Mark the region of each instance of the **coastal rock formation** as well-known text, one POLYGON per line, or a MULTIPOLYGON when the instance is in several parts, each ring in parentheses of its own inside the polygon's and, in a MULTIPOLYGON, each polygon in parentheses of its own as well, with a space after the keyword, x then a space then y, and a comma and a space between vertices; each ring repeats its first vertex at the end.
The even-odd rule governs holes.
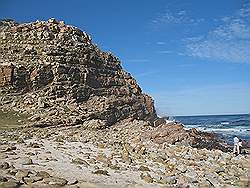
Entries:
MULTIPOLYGON (((56 21, 54 18, 47 21, 40 21, 24 24, 18 24, 14 21, 10 20, 5 20, 0 22, 0 102, 1 110, 5 113, 12 111, 29 116, 28 121, 24 120, 25 124, 35 128, 75 126, 79 126, 85 129, 97 130, 102 129, 109 128, 113 125, 117 125, 124 120, 129 121, 132 125, 134 120, 143 120, 143 126, 147 126, 152 125, 153 129, 147 130, 141 135, 139 139, 153 140, 155 143, 162 144, 166 143, 171 144, 175 144, 190 145, 195 147, 202 148, 228 150, 225 146, 216 140, 213 134, 208 134, 202 133, 196 130, 185 130, 181 124, 172 123, 166 124, 164 119, 157 117, 155 110, 153 101, 151 97, 143 93, 133 77, 122 69, 120 60, 110 53, 102 52, 97 46, 92 43, 89 35, 73 26, 65 25, 63 21, 56 21)), ((131 135, 139 131, 132 129, 131 135)), ((128 139, 128 135, 123 133, 124 139, 128 139)))
POLYGON ((111 54, 103 52, 94 45, 87 34, 72 26, 51 19, 27 24, 19 24, 11 20, 0 21, 0 181, 0 187, 166 187, 249 187, 249 155, 235 156, 231 153, 224 153, 230 148, 212 134, 201 132, 195 129, 185 130, 181 123, 173 122, 166 122, 164 118, 157 118, 152 98, 141 91, 134 78, 123 70, 118 59, 111 54), (29 126, 13 127, 9 126, 18 123, 29 126))
POLYGON ((11 20, 0 21, 0 105, 9 108, 25 112, 31 114, 30 120, 34 122, 34 126, 40 127, 64 125, 73 125, 82 124, 83 122, 91 128, 103 128, 111 125, 119 121, 127 118, 144 120, 152 123, 157 118, 152 98, 143 93, 133 77, 122 69, 119 59, 114 56, 110 53, 103 52, 92 43, 89 35, 72 26, 65 25, 63 21, 56 21, 54 18, 47 21, 40 21, 24 24, 18 24, 11 20))
MULTIPOLYGON (((106 187, 153 187, 157 188, 168 187, 249 187, 250 183, 249 181, 250 159, 249 155, 240 155, 236 156, 232 153, 227 153, 217 150, 198 149, 188 146, 156 142, 156 137, 150 141, 144 135, 150 132, 153 133, 160 131, 163 127, 144 126, 146 122, 135 120, 131 122, 125 120, 120 123, 107 129, 94 131, 86 129, 83 126, 35 128, 30 127, 11 130, 0 130, 0 187, 93 187, 101 188, 106 187)), ((178 124, 171 134, 176 134, 177 130, 183 131, 178 124)), ((166 132, 158 136, 167 138, 166 132)))

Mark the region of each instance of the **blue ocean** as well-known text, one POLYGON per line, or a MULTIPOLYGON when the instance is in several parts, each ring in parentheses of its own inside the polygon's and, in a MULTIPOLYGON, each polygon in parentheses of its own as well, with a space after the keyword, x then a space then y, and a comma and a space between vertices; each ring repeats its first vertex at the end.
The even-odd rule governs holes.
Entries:
POLYGON ((243 114, 239 115, 212 115, 190 116, 178 116, 174 117, 176 121, 180 122, 185 125, 183 126, 188 129, 193 128, 203 131, 215 133, 221 138, 227 142, 227 143, 232 144, 233 142, 233 138, 235 135, 242 139, 242 140, 246 140, 249 145, 250 141, 250 114, 243 114))

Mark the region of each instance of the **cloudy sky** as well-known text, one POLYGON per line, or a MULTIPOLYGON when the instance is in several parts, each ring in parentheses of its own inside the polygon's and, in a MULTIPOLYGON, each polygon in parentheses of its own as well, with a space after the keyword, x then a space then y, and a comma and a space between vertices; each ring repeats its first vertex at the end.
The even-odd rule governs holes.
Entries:
POLYGON ((131 0, 121 1, 113 0, 69 1, 63 0, 57 1, 45 0, 41 1, 29 0, 0 0, 0 18, 11 18, 21 22, 27 22, 39 20, 46 20, 51 17, 61 20, 65 20, 66 23, 74 25, 87 32, 91 35, 93 40, 102 50, 113 52, 122 62, 122 66, 136 78, 145 93, 149 93, 154 98, 157 110, 160 115, 222 114, 250 113, 250 0, 244 0, 167 0, 131 0))

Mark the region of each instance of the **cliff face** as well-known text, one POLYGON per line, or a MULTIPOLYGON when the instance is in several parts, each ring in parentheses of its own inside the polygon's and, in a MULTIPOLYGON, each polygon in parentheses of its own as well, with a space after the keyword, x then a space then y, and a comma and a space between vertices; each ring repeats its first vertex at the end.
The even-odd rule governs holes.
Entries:
POLYGON ((122 69, 119 59, 115 57, 110 53, 103 52, 92 43, 90 37, 84 32, 72 26, 67 25, 52 18, 47 21, 40 21, 24 24, 18 24, 10 20, 0 21, 0 105, 4 108, 24 112, 31 114, 30 120, 32 121, 34 126, 44 127, 54 125, 76 125, 85 122, 89 122, 89 127, 94 126, 94 128, 104 128, 124 119, 139 119, 147 121, 151 123, 157 118, 152 98, 150 96, 143 94, 140 88, 133 77, 122 69))
MULTIPOLYGON (((118 127, 125 122, 129 122, 133 127, 137 119, 141 121, 140 129, 131 129, 131 134, 139 135, 139 140, 151 140, 158 144, 165 144, 163 143, 189 145, 200 148, 228 150, 227 146, 219 140, 212 134, 207 134, 194 130, 185 130, 181 124, 175 123, 166 124, 164 119, 158 118, 156 114, 153 101, 150 96, 143 94, 135 79, 128 73, 122 69, 119 59, 115 57, 110 53, 103 52, 92 43, 89 35, 76 28, 57 21, 54 18, 47 21, 41 21, 25 24, 18 24, 11 20, 0 21, 0 110, 7 112, 22 112, 29 115, 29 120, 24 123, 36 127, 49 127, 53 126, 57 127, 79 125, 84 129, 103 129, 109 127, 114 124, 118 127), (149 124, 154 125, 154 127, 144 127, 149 124)), ((122 138, 129 138, 126 127, 121 134, 122 138)), ((115 135, 117 130, 112 126, 109 130, 111 135, 115 135)))

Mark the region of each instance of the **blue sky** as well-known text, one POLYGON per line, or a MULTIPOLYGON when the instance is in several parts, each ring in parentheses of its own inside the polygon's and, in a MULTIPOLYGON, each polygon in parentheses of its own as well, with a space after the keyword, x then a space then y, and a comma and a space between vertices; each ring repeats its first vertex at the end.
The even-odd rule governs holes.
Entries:
POLYGON ((29 0, 0 0, 0 18, 12 18, 19 22, 29 22, 39 20, 46 20, 51 17, 64 21, 68 24, 74 25, 90 34, 93 40, 102 50, 114 53, 122 62, 122 66, 136 78, 143 91, 154 97, 157 112, 161 115, 219 114, 250 113, 250 0, 185 0, 128 0, 124 1, 110 0, 101 1, 97 0, 86 1, 46 0, 41 1, 29 0))

